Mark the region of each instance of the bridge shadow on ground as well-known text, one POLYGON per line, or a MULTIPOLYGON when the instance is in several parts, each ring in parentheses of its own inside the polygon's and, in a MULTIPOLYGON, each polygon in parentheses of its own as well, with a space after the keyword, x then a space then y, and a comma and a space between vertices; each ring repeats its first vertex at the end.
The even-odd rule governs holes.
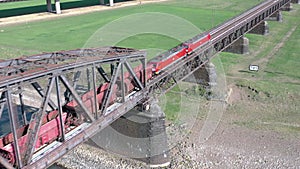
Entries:
MULTIPOLYGON (((44 1, 44 5, 40 5, 40 4, 31 6, 32 2, 32 0, 30 1, 22 1, 22 7, 18 7, 14 8, 0 10, 0 18, 22 15, 30 14, 43 12, 47 12, 47 9, 46 0, 41 0, 39 1, 44 1)), ((63 0, 61 0, 61 8, 62 10, 66 9, 70 9, 75 8, 92 6, 101 4, 100 3, 100 0, 82 0, 70 2, 63 2, 63 0)), ((6 3, 1 3, 1 5, 3 5, 14 6, 11 4, 16 3, 20 3, 18 2, 8 2, 6 3)), ((115 3, 129 1, 133 1, 131 0, 114 0, 115 3)), ((105 4, 109 4, 109 0, 104 0, 105 4)), ((52 3, 52 7, 53 11, 55 9, 55 5, 53 4, 52 3)))

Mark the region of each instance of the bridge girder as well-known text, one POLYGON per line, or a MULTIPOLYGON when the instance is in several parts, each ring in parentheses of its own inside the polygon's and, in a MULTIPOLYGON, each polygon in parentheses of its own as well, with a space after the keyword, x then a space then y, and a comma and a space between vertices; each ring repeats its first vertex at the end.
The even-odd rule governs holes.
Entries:
MULTIPOLYGON (((97 121, 102 127, 114 120, 116 114, 125 114, 127 110, 122 111, 118 108, 124 106, 129 99, 124 89, 120 93, 115 86, 121 86, 117 83, 117 79, 121 79, 122 89, 125 84, 124 79, 129 78, 133 79, 132 85, 137 92, 143 90, 146 85, 146 81, 141 79, 143 75, 136 75, 137 72, 133 71, 132 64, 140 64, 143 72, 145 74, 146 60, 146 53, 143 51, 138 51, 133 49, 113 47, 108 47, 104 48, 82 49, 49 53, 23 58, 8 60, 0 62, 0 70, 1 116, 8 114, 13 138, 6 146, 10 146, 13 143, 15 154, 16 165, 20 168, 31 166, 37 157, 36 153, 39 148, 43 144, 40 137, 47 123, 53 122, 49 120, 45 124, 45 119, 49 119, 51 114, 56 114, 55 118, 59 136, 58 142, 64 144, 66 140, 72 139, 68 134, 71 129, 65 126, 66 114, 77 113, 78 118, 83 120, 77 125, 86 124, 91 125, 97 121), (112 65, 118 65, 118 69, 124 66, 128 70, 128 74, 124 77, 126 73, 122 68, 122 73, 119 71, 113 71, 109 74, 112 65), (111 104, 110 100, 113 94, 116 104, 107 111, 111 104), (22 130, 26 133, 26 138, 20 134, 20 128, 25 125, 22 130), (116 108, 119 111, 112 117, 109 116, 116 108), (31 112, 26 109, 35 109, 35 112, 31 112), (108 89, 105 89, 104 84, 108 84, 108 89), (103 92, 103 98, 98 96, 103 92), (28 102, 28 98, 34 100, 28 102), (31 97, 29 93, 34 95, 31 97), (66 108, 71 107, 71 109, 66 108)), ((47 163, 57 160, 47 156, 47 163)), ((131 103, 126 107, 133 107, 137 102, 131 103)))
MULTIPOLYGON (((195 71, 209 60, 215 54, 222 51, 244 34, 249 31, 276 11, 291 0, 280 0, 273 4, 266 6, 265 9, 255 7, 241 15, 240 18, 244 16, 244 22, 235 21, 235 18, 215 28, 211 31, 212 39, 210 44, 196 51, 190 55, 172 65, 167 69, 147 84, 140 81, 136 78, 132 72, 132 66, 128 65, 129 60, 139 60, 143 64, 145 69, 145 53, 131 49, 109 48, 103 48, 66 51, 33 56, 28 58, 21 58, 0 62, 0 89, 1 97, 0 101, 1 109, 13 100, 9 97, 10 93, 20 100, 21 94, 25 91, 24 86, 35 86, 31 84, 38 84, 43 90, 36 89, 42 102, 40 109, 39 119, 43 118, 43 112, 55 109, 62 112, 61 108, 63 98, 75 101, 79 108, 84 121, 73 130, 64 136, 60 135, 61 138, 66 137, 49 145, 51 150, 40 151, 36 153, 32 152, 34 145, 37 141, 36 136, 31 142, 26 144, 27 158, 23 159, 24 154, 21 150, 18 164, 24 164, 24 168, 36 168, 45 167, 72 148, 84 141, 95 133, 109 124, 132 108, 139 102, 148 96, 149 92, 159 89, 163 93, 168 91, 179 81, 183 79, 195 71), (124 73, 124 65, 132 77, 134 85, 137 89, 134 93, 128 96, 124 95, 124 88, 121 86, 120 104, 115 107, 108 110, 109 101, 114 89, 112 84, 116 83, 117 76, 124 73), (106 100, 98 112, 99 107, 95 106, 87 110, 84 104, 76 102, 84 102, 81 96, 86 86, 92 93, 93 102, 97 101, 96 81, 101 77, 104 83, 110 81, 108 88, 110 91, 105 94, 106 100), (56 89, 56 92, 65 89, 67 94, 61 98, 55 99, 50 96, 51 88, 56 89), (86 82, 92 81, 92 85, 80 85, 77 78, 83 74, 82 72, 86 72, 90 76, 85 76, 86 82), (110 76, 107 70, 111 65, 115 65, 110 76), (52 105, 51 100, 55 100, 61 104, 52 105), (48 79, 48 85, 41 79, 48 79), (103 56, 100 61, 98 56, 103 56), (116 57, 105 57, 114 55, 116 57), (65 86, 60 86, 61 82, 65 86), (99 72, 97 77, 96 70, 99 72), (231 27, 228 23, 232 23, 231 27)), ((35 135, 39 130, 40 126, 39 122, 33 126, 30 135, 35 135)), ((13 121, 14 104, 9 105, 10 121, 13 121)), ((62 123, 62 115, 59 116, 57 125, 63 128, 62 123)), ((13 132, 14 140, 18 140, 18 132, 13 132)), ((121 76, 121 83, 124 87, 124 76, 121 76)), ((11 124, 14 131, 18 124, 11 124)), ((3 109, 0 113, 3 117, 3 109)))

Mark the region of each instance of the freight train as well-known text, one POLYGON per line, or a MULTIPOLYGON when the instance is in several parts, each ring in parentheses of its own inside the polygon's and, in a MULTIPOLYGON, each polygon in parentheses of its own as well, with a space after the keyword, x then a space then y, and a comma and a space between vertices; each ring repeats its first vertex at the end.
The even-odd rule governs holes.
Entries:
MULTIPOLYGON (((147 80, 150 80, 165 70, 171 65, 187 57, 197 50, 201 50, 205 46, 210 43, 211 35, 209 34, 198 35, 191 39, 161 54, 148 62, 146 66, 146 70, 147 74, 145 75, 147 80)), ((34 148, 37 150, 46 145, 54 141, 59 139, 60 135, 58 115, 58 111, 55 110, 50 112, 43 118, 42 125, 39 132, 37 142, 34 148)), ((75 100, 71 100, 63 106, 63 119, 65 126, 67 132, 74 128, 82 123, 80 116, 78 113, 79 106, 75 100)), ((16 165, 16 161, 14 153, 13 142, 13 133, 8 134, 0 138, 0 155, 6 159, 13 165, 16 165)), ((20 146, 20 151, 22 155, 24 152, 28 134, 27 133, 28 128, 29 124, 18 129, 17 132, 19 137, 18 142, 20 146)), ((130 76, 129 72, 125 72, 124 77, 125 93, 128 94, 135 90, 134 79, 130 76)), ((92 98, 93 98, 94 91, 88 91, 81 96, 82 101, 85 106, 92 112, 94 107, 92 98)), ((109 83, 104 83, 97 87, 97 98, 99 107, 101 107, 103 100, 108 89, 109 83)), ((113 92, 109 104, 114 104, 117 100, 118 92, 120 88, 117 83, 113 87, 113 92)), ((136 67, 135 66, 134 71, 137 77, 143 82, 144 76, 143 72, 143 67, 144 66, 140 65, 136 67)))

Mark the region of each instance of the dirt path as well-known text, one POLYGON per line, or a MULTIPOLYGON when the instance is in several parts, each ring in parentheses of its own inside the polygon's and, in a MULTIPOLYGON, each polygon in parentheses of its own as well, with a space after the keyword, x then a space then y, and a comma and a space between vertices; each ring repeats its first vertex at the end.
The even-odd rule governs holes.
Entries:
POLYGON ((293 26, 295 27, 291 27, 293 28, 287 32, 287 33, 282 39, 274 48, 269 54, 259 60, 258 60, 253 64, 261 65, 261 64, 265 65, 284 45, 286 41, 288 41, 291 36, 294 32, 296 30, 297 26, 293 26))
POLYGON ((17 24, 35 21, 46 20, 63 17, 79 15, 98 11, 111 10, 130 6, 141 5, 151 3, 155 3, 159 2, 168 1, 169 0, 137 0, 135 1, 131 1, 125 2, 115 3, 113 7, 101 5, 93 6, 78 8, 62 10, 62 14, 56 14, 47 12, 31 14, 26 15, 16 16, 4 18, 0 18, 0 27, 4 26, 17 24))

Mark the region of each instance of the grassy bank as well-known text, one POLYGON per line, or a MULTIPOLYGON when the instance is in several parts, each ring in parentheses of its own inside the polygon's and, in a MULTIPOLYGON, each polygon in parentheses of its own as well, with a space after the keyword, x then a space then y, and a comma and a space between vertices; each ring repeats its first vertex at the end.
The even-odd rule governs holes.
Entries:
POLYGON ((261 130, 269 130, 292 134, 299 135, 300 127, 299 123, 300 117, 299 95, 300 91, 300 75, 298 69, 300 62, 299 53, 300 33, 299 20, 300 9, 300 5, 294 5, 294 10, 290 12, 283 12, 284 20, 282 23, 269 21, 270 31, 269 35, 265 36, 247 34, 250 41, 250 54, 244 55, 238 55, 226 53, 221 54, 221 58, 227 75, 228 82, 237 86, 244 97, 233 105, 228 108, 228 118, 235 124, 261 130), (258 72, 249 72, 247 67, 251 64, 257 64, 261 67, 258 72))
MULTIPOLYGON (((284 12, 284 19, 283 23, 273 22, 269 22, 271 32, 268 36, 250 35, 246 35, 250 40, 250 54, 246 55, 239 55, 224 53, 219 55, 225 71, 227 83, 236 86, 243 95, 242 99, 238 100, 232 105, 228 107, 226 114, 222 117, 231 124, 252 128, 264 130, 272 130, 287 133, 299 133, 299 124, 300 118, 299 111, 300 75, 298 70, 300 50, 298 46, 300 42, 299 14, 300 9, 299 5, 294 5, 294 10, 291 12, 284 12), (259 72, 249 72, 248 69, 249 64, 259 64, 260 68, 259 72), (284 40, 292 29, 295 29, 288 38, 284 40), (278 43, 284 43, 281 47, 275 48, 278 43)), ((263 1, 261 0, 256 1, 248 0, 232 0, 228 1, 218 0, 207 1, 189 0, 173 0, 167 2, 137 6, 76 16, 36 22, 30 22, 18 25, 1 27, 0 38, 1 36, 0 47, 1 59, 4 59, 46 52, 79 48, 83 47, 92 35, 98 30, 108 24, 118 20, 123 17, 135 14, 141 14, 151 12, 167 14, 178 17, 185 21, 189 22, 197 28, 202 31, 208 30, 217 25, 249 8, 255 4, 263 1)), ((160 49, 165 50, 174 46, 179 43, 178 39, 159 34, 145 32, 122 39, 117 44, 121 46, 142 49, 160 49)), ((177 102, 180 102, 177 87, 174 91, 167 95, 169 108, 168 106, 166 109, 169 120, 176 120, 180 110, 178 106, 183 106, 177 102)), ((115 34, 125 33, 129 30, 121 29, 110 33, 115 34)), ((170 28, 170 30, 179 29, 180 25, 170 28)), ((187 35, 191 37, 197 33, 191 33, 187 35)), ((155 28, 163 25, 150 25, 155 28)), ((144 24, 148 22, 144 20, 139 24, 144 24)), ((157 53, 153 52, 150 56, 154 56, 157 53)), ((8 6, 5 10, 12 10, 8 6)), ((100 42, 97 46, 104 46, 100 42)))

